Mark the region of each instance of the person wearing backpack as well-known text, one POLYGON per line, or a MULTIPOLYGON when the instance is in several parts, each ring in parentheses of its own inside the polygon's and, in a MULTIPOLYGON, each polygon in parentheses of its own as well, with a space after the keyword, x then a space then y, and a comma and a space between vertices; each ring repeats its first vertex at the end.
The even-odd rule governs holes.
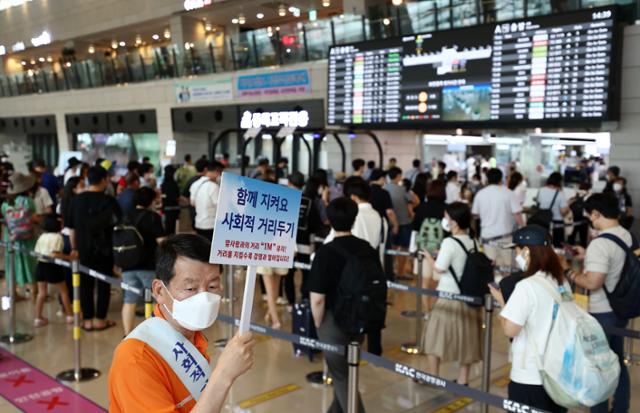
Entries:
POLYGON ((503 294, 495 284, 490 284, 491 293, 502 307, 499 319, 503 330, 508 337, 513 338, 511 353, 512 366, 508 391, 511 400, 550 412, 566 412, 568 408, 597 405, 614 393, 620 373, 620 362, 618 356, 609 348, 604 330, 596 319, 583 310, 573 297, 567 277, 568 273, 553 249, 551 240, 545 228, 535 225, 530 225, 514 233, 512 248, 515 247, 516 262, 523 275, 506 303, 503 294))
MULTIPOLYGON (((36 244, 35 227, 41 220, 41 216, 37 215, 35 204, 30 192, 35 183, 35 177, 17 172, 9 178, 10 186, 7 192, 7 199, 0 208, 4 222, 3 237, 4 242, 12 241, 15 249, 14 256, 14 277, 16 286, 27 288, 31 294, 31 300, 35 303, 36 295, 35 275, 37 263, 36 259, 30 256, 25 250, 33 250, 36 244)), ((5 273, 8 274, 10 262, 8 250, 5 248, 5 273)), ((23 299, 20 295, 17 299, 23 299)))
MULTIPOLYGON (((537 348, 539 353, 544 351, 551 329, 554 311, 554 299, 535 278, 546 280, 557 288, 561 287, 570 292, 570 285, 565 279, 564 272, 557 256, 552 248, 547 231, 538 225, 529 225, 516 231, 513 236, 517 266, 524 272, 522 280, 517 283, 513 292, 506 303, 499 288, 490 287, 493 296, 503 308, 499 317, 502 328, 506 336, 513 339, 510 352, 512 363, 508 393, 509 399, 553 413, 566 413, 567 409, 555 403, 546 392, 536 359, 536 351, 533 346, 537 348)), ((549 349, 552 351, 561 349, 549 349)))
MULTIPOLYGON (((81 265, 85 266, 109 276, 113 274, 112 234, 114 224, 121 221, 122 215, 120 208, 115 198, 104 192, 109 184, 107 171, 102 166, 93 166, 88 169, 87 177, 89 185, 84 192, 78 194, 72 198, 69 219, 65 224, 69 231, 69 236, 72 250, 71 255, 78 255, 81 265)), ((98 280, 86 274, 81 274, 80 297, 83 316, 83 330, 88 331, 101 331, 114 326, 115 322, 107 320, 110 298, 110 285, 104 281, 98 280), (97 290, 97 301, 95 300, 94 290, 97 290)))
MULTIPOLYGON (((562 189, 562 175, 557 172, 553 172, 548 178, 546 182, 546 186, 540 189, 537 196, 537 202, 539 211, 536 215, 542 217, 545 222, 552 228, 553 244, 556 248, 561 248, 565 242, 564 217, 568 215, 571 211, 564 193, 562 189)), ((535 220, 535 215, 531 220, 535 220)))
MULTIPOLYGON (((383 326, 386 313, 386 277, 381 265, 377 251, 365 240, 356 237, 351 233, 358 211, 358 205, 350 198, 342 197, 334 200, 327 206, 327 214, 332 228, 335 232, 335 239, 317 250, 310 272, 308 283, 313 319, 321 341, 336 344, 347 345, 353 341, 362 342, 364 333, 383 326)), ((324 355, 330 375, 333 379, 334 399, 329 408, 328 412, 347 412, 348 365, 346 356, 325 352, 324 355)), ((362 402, 358 395, 359 413, 365 412, 362 402)))
MULTIPOLYGON (((446 235, 446 231, 442 226, 442 221, 444 217, 446 193, 445 188, 445 182, 441 180, 434 180, 429 185, 426 194, 426 201, 422 200, 420 204, 414 209, 413 230, 412 239, 415 239, 415 247, 421 251, 426 251, 433 256, 437 253, 443 240, 446 235)), ((432 276, 433 269, 431 265, 432 261, 423 260, 423 275, 422 288, 437 288, 432 276)), ((434 301, 432 297, 422 296, 423 308, 428 309, 432 308, 434 301)))
MULTIPOLYGON (((629 248, 635 248, 632 234, 619 224, 619 212, 617 199, 613 193, 601 193, 590 196, 585 203, 585 209, 592 227, 601 234, 590 242, 587 249, 580 247, 574 247, 577 261, 584 261, 584 268, 582 273, 571 273, 570 277, 575 284, 590 291, 588 310, 604 328, 609 327, 626 328, 629 319, 637 316, 640 309, 640 292, 638 286, 637 278, 625 262, 628 261, 629 248), (619 291, 617 286, 625 281, 623 288, 630 300, 619 303, 619 291), (632 314, 622 314, 623 310, 632 314), (628 248, 623 250, 623 245, 628 248)), ((630 404, 630 382, 628 370, 624 362, 624 337, 606 332, 611 350, 618 355, 621 371, 619 383, 614 395, 611 411, 607 401, 591 409, 592 413, 608 412, 619 413, 628 412, 630 404)), ((639 265, 636 260, 635 269, 639 265)))
MULTIPOLYGON (((430 374, 439 376, 441 362, 460 362, 460 369, 457 380, 459 384, 467 385, 471 364, 482 360, 481 340, 482 318, 480 307, 472 307, 460 301, 437 299, 431 313, 424 334, 422 347, 427 355, 430 374)), ((451 236, 444 239, 435 260, 430 253, 423 254, 433 271, 433 280, 438 281, 437 290, 461 295, 458 278, 471 276, 464 271, 468 254, 477 244, 470 236, 471 212, 469 206, 460 201, 446 205, 443 222, 450 230, 451 236)))
MULTIPOLYGON (((130 213, 125 220, 127 226, 134 236, 140 237, 142 242, 133 248, 138 259, 123 268, 122 277, 124 282, 141 290, 150 288, 155 275, 155 267, 156 251, 159 243, 163 241, 166 235, 160 215, 151 209, 156 195, 155 191, 148 187, 142 187, 135 192, 134 199, 135 210, 130 213)), ((128 335, 135 327, 135 318, 136 304, 141 298, 131 291, 125 290, 122 311, 124 335, 128 335)), ((117 253, 114 250, 114 258, 117 253)))

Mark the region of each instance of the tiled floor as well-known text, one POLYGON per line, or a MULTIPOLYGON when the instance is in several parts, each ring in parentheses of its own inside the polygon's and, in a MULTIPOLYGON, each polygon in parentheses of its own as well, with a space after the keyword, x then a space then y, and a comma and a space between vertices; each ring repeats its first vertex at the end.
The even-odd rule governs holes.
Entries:
MULTIPOLYGON (((310 362, 303 358, 294 358, 290 344, 274 339, 261 339, 256 348, 256 363, 253 369, 235 384, 228 400, 228 411, 261 413, 290 411, 325 412, 332 398, 331 388, 307 384, 305 377, 307 373, 322 369, 322 361, 310 362), (263 401, 255 400, 256 396, 266 392, 278 393, 282 387, 283 395, 263 401)), ((369 365, 361 367, 361 390, 367 412, 436 412, 441 413, 457 411, 474 412, 481 411, 478 403, 467 404, 458 397, 419 384, 388 371, 369 365)), ((35 331, 31 328, 32 309, 28 303, 18 303, 17 310, 19 331, 35 333, 33 341, 9 347, 12 352, 52 376, 72 367, 73 347, 71 328, 55 315, 57 304, 52 300, 45 306, 52 324, 35 331)), ((107 377, 113 351, 122 337, 119 312, 121 301, 121 293, 114 290, 110 316, 118 322, 118 327, 99 333, 82 333, 82 366, 100 369, 102 375, 93 381, 72 385, 74 389, 103 406, 108 407, 107 377)), ((396 301, 388 316, 388 327, 383 333, 384 357, 426 370, 425 356, 411 356, 401 352, 398 347, 404 342, 413 340, 414 325, 412 320, 401 316, 400 311, 415 308, 415 296, 396 292, 396 301)), ((506 386, 508 382, 507 341, 494 327, 492 359, 492 393, 506 396, 506 386)), ((632 412, 640 411, 640 367, 632 367, 632 412)), ((227 326, 219 322, 205 333, 212 342, 225 336, 229 330, 227 326)), ((257 293, 254 317, 255 322, 262 323, 265 306, 257 293)), ((473 366, 473 386, 480 387, 481 365, 473 366)), ((0 412, 6 413, 19 411, 0 397, 0 412)), ((442 373, 445 378, 454 378, 456 374, 455 365, 445 365, 442 373)), ((0 334, 7 331, 8 313, 0 313, 0 334)), ((236 297, 241 297, 243 278, 239 275, 235 280, 236 297)), ((286 312, 285 307, 281 307, 285 328, 290 327, 290 317, 286 312)), ((214 359, 219 350, 212 347, 214 359)), ((241 303, 236 302, 236 317, 241 303)))

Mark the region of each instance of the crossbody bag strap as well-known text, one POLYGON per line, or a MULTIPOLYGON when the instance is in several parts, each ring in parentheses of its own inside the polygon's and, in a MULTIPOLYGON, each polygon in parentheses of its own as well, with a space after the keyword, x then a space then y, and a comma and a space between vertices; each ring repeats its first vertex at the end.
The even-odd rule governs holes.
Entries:
POLYGON ((561 190, 556 190, 556 191, 553 197, 550 205, 548 209, 550 210, 552 209, 554 204, 555 204, 556 199, 560 191, 561 190))
MULTIPOLYGON (((625 253, 625 255, 634 254, 633 250, 619 237, 613 234, 609 233, 603 233, 596 238, 602 238, 607 239, 616 243, 619 247, 623 249, 625 253)), ((602 287, 605 292, 608 300, 609 298, 610 292, 607 287, 605 283, 603 283, 602 287)), ((633 234, 632 236, 632 244, 633 242, 633 234)))

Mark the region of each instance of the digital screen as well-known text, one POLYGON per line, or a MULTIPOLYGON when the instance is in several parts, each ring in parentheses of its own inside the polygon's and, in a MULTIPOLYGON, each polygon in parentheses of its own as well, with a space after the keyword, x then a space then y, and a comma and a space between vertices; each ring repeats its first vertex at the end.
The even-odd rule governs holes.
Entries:
POLYGON ((471 124, 496 127, 503 126, 594 123, 616 118, 617 106, 613 98, 618 68, 616 8, 612 7, 504 22, 453 30, 425 33, 374 41, 334 46, 329 49, 327 111, 329 124, 336 125, 420 128, 456 126, 471 124))

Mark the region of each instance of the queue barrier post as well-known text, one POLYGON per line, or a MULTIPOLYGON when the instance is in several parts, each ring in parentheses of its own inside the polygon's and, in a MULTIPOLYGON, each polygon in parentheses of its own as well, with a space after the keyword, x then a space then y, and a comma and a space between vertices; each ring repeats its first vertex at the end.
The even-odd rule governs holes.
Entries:
MULTIPOLYGON (((482 391, 489 393, 490 387, 491 359, 492 332, 493 310, 494 303, 491 294, 486 294, 484 298, 484 329, 483 352, 482 391)), ((489 404, 482 404, 482 413, 488 413, 489 409, 489 404)))
MULTIPOLYGON (((407 354, 416 355, 421 352, 420 343, 421 343, 422 327, 423 315, 422 296, 416 293, 416 303, 415 326, 415 341, 412 343, 406 343, 401 345, 401 350, 407 354)), ((416 282, 418 288, 422 288, 423 281, 424 257, 419 251, 416 255, 418 263, 417 281, 416 282)))
MULTIPOLYGON (((15 252, 12 241, 8 241, 7 245, 9 265, 8 266, 8 274, 6 274, 7 297, 3 297, 2 309, 6 308, 10 311, 9 328, 9 333, 0 337, 0 341, 7 344, 20 344, 34 339, 32 335, 20 333, 16 332, 16 314, 15 307, 16 303, 15 280, 15 252)), ((36 294, 33 290, 31 293, 36 294)))
POLYGON ((73 328, 74 354, 74 365, 73 369, 62 371, 55 377, 62 382, 80 382, 92 380, 100 376, 100 371, 92 368, 81 368, 81 315, 80 292, 80 285, 81 281, 79 265, 79 261, 75 260, 71 262, 72 275, 73 305, 72 304, 74 321, 73 328))
POLYGON ((153 311, 153 302, 152 293, 150 288, 145 288, 144 291, 145 314, 145 319, 148 319, 152 317, 153 311))
POLYGON ((359 399, 358 395, 359 377, 360 350, 360 346, 358 342, 351 342, 348 346, 347 352, 348 372, 348 400, 347 413, 358 413, 359 399))

